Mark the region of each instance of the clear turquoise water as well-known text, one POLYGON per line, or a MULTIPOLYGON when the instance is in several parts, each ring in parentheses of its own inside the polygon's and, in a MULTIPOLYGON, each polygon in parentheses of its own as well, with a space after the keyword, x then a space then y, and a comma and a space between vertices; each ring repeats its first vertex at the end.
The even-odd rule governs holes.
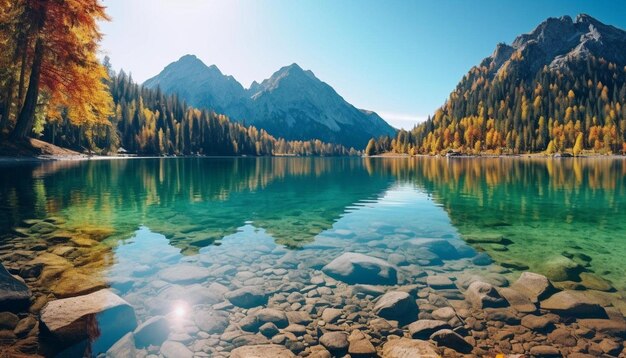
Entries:
MULTIPOLYGON (((472 265, 466 260, 429 269, 429 274, 451 273, 457 279, 476 273, 486 275, 494 271, 505 273, 512 281, 522 269, 554 275, 554 262, 573 266, 564 285, 585 290, 587 274, 613 286, 612 294, 589 290, 590 295, 603 295, 626 314, 623 297, 626 290, 626 166, 622 159, 554 159, 330 158, 169 158, 86 161, 4 165, 0 167, 0 232, 4 240, 0 254, 10 254, 12 249, 26 247, 29 240, 38 240, 37 234, 18 239, 12 231, 28 219, 60 218, 59 231, 74 233, 103 233, 94 241, 79 244, 78 254, 69 256, 76 269, 114 288, 135 307, 140 317, 169 312, 180 297, 173 293, 162 295, 168 287, 187 287, 185 283, 162 282, 159 271, 177 265, 197 265, 213 269, 231 265, 233 269, 211 280, 230 288, 239 287, 260 271, 267 282, 297 281, 348 250, 385 258, 396 252, 406 256, 401 274, 411 283, 411 276, 420 269, 419 252, 410 247, 412 241, 423 238, 445 238, 469 257, 482 250, 507 270, 472 265), (480 242, 464 243, 467 238, 485 242, 484 238, 505 237, 505 245, 480 242), (288 269, 283 279, 273 270, 278 267, 288 269)), ((13 269, 22 263, 13 254, 12 261, 2 263, 13 269)), ((61 244, 49 242, 51 252, 61 244)))

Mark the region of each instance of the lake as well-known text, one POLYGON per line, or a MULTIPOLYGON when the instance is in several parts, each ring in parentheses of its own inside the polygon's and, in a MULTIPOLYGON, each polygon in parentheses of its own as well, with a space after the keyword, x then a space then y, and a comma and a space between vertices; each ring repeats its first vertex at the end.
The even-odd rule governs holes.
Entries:
MULTIPOLYGON (((344 310, 341 316, 326 315, 324 324, 337 326, 357 324, 372 327, 377 298, 391 286, 399 286, 417 296, 421 314, 440 307, 433 293, 452 302, 463 301, 463 292, 477 277, 497 287, 509 286, 526 270, 546 275, 557 288, 571 291, 601 303, 612 316, 626 314, 626 274, 626 163, 621 158, 417 158, 156 158, 8 164, 0 165, 0 258, 10 273, 21 275, 32 290, 35 315, 48 300, 86 294, 108 287, 132 306, 139 322, 161 315, 169 320, 168 350, 227 356, 234 346, 257 343, 265 334, 247 335, 239 330, 258 305, 277 308, 281 312, 307 312, 296 331, 265 336, 295 352, 311 352, 318 340, 311 324, 329 306, 344 310), (345 253, 363 254, 394 266, 394 282, 382 282, 362 276, 348 278, 323 267, 345 253), (253 290, 235 298, 231 292, 249 288, 253 290)), ((40 350, 47 355, 57 354, 68 346, 42 340, 40 350)), ((375 346, 385 341, 384 336, 367 330, 375 346)), ((63 355, 85 351, 85 345, 72 345, 63 355)), ((141 349, 144 354, 160 352, 157 344, 141 349)), ((498 350, 515 352, 511 344, 498 350)))

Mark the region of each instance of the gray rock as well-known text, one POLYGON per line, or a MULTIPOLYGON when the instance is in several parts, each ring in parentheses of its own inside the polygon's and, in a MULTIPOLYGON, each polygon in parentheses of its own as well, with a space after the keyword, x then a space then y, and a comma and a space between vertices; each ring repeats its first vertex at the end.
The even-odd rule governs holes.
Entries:
POLYGON ((467 300, 474 308, 481 309, 489 307, 503 307, 507 305, 506 301, 497 291, 493 286, 484 282, 476 281, 471 283, 465 294, 467 300))
POLYGON ((395 320, 403 324, 414 321, 418 314, 419 310, 414 298, 408 293, 400 291, 391 291, 386 293, 381 297, 379 298, 374 307, 374 312, 379 316, 386 319, 395 320))
POLYGON ((436 342, 438 346, 442 346, 447 347, 453 349, 458 352, 465 353, 469 353, 472 351, 473 347, 458 334, 450 329, 443 329, 436 332, 431 335, 430 339, 436 342))
POLYGON ((523 272, 520 277, 511 287, 527 297, 534 303, 545 299, 554 293, 556 290, 550 281, 545 276, 530 272, 523 272))
POLYGON ((382 358, 439 358, 440 356, 432 345, 428 342, 423 340, 403 338, 397 338, 399 339, 388 340, 384 345, 382 351, 382 358))
POLYGON ((24 282, 19 280, 9 273, 4 266, 0 263, 0 311, 10 311, 17 312, 27 310, 30 303, 30 292, 27 286, 24 282))
POLYGON ((105 289, 87 295, 50 301, 42 309, 40 318, 44 331, 65 345, 88 339, 92 340, 92 350, 94 354, 106 352, 111 346, 125 334, 134 330, 137 324, 134 310, 128 303, 109 290, 105 289), (93 327, 94 322, 98 322, 98 328, 93 327), (90 337, 91 332, 95 332, 96 336, 90 337))
POLYGON ((320 344, 322 345, 329 351, 335 355, 345 354, 349 346, 348 335, 344 332, 327 332, 322 335, 319 340, 320 344))
POLYGON ((244 308, 249 308, 257 306, 264 305, 267 301, 267 296, 262 287, 256 286, 250 287, 244 287, 227 293, 223 296, 236 306, 244 308))
POLYGON ((106 358, 135 358, 137 355, 133 333, 128 333, 110 347, 106 354, 106 358))
POLYGON ((162 344, 167 338, 170 332, 169 323, 164 316, 154 316, 139 325, 134 332, 134 340, 137 347, 142 348, 152 345, 158 346, 162 344))
POLYGON ((231 353, 230 357, 233 358, 291 358, 296 357, 291 351, 286 348, 282 346, 271 344, 266 345, 259 345, 245 346, 234 349, 231 353))
POLYGON ((162 355, 166 358, 193 358, 193 352, 190 350, 183 344, 179 342, 171 341, 166 341, 161 347, 160 351, 162 355))
POLYGON ((418 339, 422 339, 427 340, 433 333, 442 329, 450 329, 452 328, 446 321, 423 319, 423 320, 419 320, 408 325, 407 327, 412 338, 418 339))
POLYGON ((563 291, 555 294, 540 303, 540 307, 543 309, 548 310, 563 316, 582 318, 607 318, 607 314, 603 307, 596 303, 590 301, 582 295, 569 291, 563 291))
POLYGON ((395 285, 397 282, 397 271, 395 267, 387 262, 381 259, 357 253, 344 253, 322 268, 323 272, 336 279, 351 284, 378 284, 395 285))

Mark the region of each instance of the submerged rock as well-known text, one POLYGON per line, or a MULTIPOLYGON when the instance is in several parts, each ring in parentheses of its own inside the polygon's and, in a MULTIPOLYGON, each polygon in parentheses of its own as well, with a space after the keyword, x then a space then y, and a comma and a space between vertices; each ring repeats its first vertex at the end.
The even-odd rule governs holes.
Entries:
POLYGON ((179 342, 173 341, 166 341, 161 347, 160 351, 162 355, 166 358, 193 358, 193 352, 186 347, 186 346, 179 342))
POLYGON ((530 272, 523 272, 520 277, 520 278, 510 287, 529 298, 534 303, 545 299, 557 291, 549 280, 545 276, 530 272))
POLYGON ((67 345, 87 339, 91 340, 92 353, 106 352, 110 346, 127 333, 135 329, 137 325, 134 309, 124 300, 109 290, 105 289, 87 295, 51 301, 42 309, 40 318, 44 331, 63 345, 67 345))
POLYGON ((135 343, 133 333, 128 333, 125 335, 108 349, 106 353, 106 358, 127 358, 136 357, 137 353, 136 354, 135 343))
POLYGON ((403 323, 407 323, 416 319, 419 312, 418 307, 414 298, 408 293, 400 291, 391 291, 384 294, 376 303, 374 307, 374 312, 379 316, 386 319, 393 320, 403 323))
POLYGON ((161 345, 167 338, 170 332, 169 323, 164 316, 154 316, 144 322, 137 327, 134 332, 134 337, 137 347, 142 348, 152 345, 161 345))
POLYGON ((189 283, 196 283, 206 281, 207 278, 211 276, 211 274, 209 270, 203 267, 192 265, 187 264, 183 265, 179 265, 171 267, 164 269, 159 272, 159 277, 164 280, 169 282, 182 284, 189 283))
POLYGON ((380 284, 393 285, 397 284, 397 271, 395 267, 387 262, 381 259, 357 253, 344 253, 322 268, 323 272, 336 279, 351 284, 380 284))
POLYGON ((349 346, 348 337, 345 332, 327 332, 320 337, 319 342, 329 351, 335 355, 343 355, 347 350, 349 346))
POLYGON ((0 265, 0 311, 11 311, 16 312, 26 310, 30 303, 30 292, 27 285, 23 281, 19 280, 9 273, 1 263, 0 265))
POLYGON ((384 344, 382 351, 382 358, 414 358, 418 357, 423 358, 438 358, 440 357, 435 348, 428 342, 423 340, 404 338, 400 338, 396 339, 390 340, 384 344))
POLYGON ((562 316, 566 316, 582 318, 607 318, 607 314, 603 307, 596 303, 592 302, 581 295, 568 291, 563 291, 555 294, 540 303, 541 308, 554 312, 562 316))
POLYGON ((422 319, 412 323, 407 327, 412 338, 419 339, 428 339, 433 333, 442 329, 449 329, 453 328, 447 322, 439 320, 422 319))
POLYGON ((442 346, 450 348, 462 353, 470 353, 472 350, 472 345, 463 339, 459 334, 455 332, 450 329, 442 329, 430 335, 430 339, 436 342, 438 346, 442 346))
POLYGON ((554 281, 579 281, 580 279, 579 275, 584 269, 581 265, 566 257, 558 254, 557 256, 548 258, 544 262, 542 272, 545 272, 546 277, 554 281))
POLYGON ((465 293, 466 300, 475 308, 480 309, 491 307, 503 307, 508 305, 507 301, 503 298, 493 286, 484 282, 476 281, 472 282, 465 293))
POLYGON ((451 260, 460 258, 460 255, 457 250, 449 241, 450 240, 442 239, 419 238, 410 240, 410 244, 418 247, 426 249, 437 256, 440 260, 451 260))
POLYGON ((227 299, 233 304, 239 307, 245 308, 249 308, 262 305, 267 303, 267 296, 262 287, 256 286, 252 286, 248 287, 244 287, 227 293, 223 296, 227 299))
POLYGON ((280 345, 269 344, 267 345, 260 345, 244 346, 234 349, 231 353, 230 357, 233 358, 291 358, 296 357, 290 350, 280 345))
POLYGON ((348 338, 349 344, 348 353, 353 357, 372 357, 376 355, 376 349, 364 333, 357 329, 353 331, 348 338))

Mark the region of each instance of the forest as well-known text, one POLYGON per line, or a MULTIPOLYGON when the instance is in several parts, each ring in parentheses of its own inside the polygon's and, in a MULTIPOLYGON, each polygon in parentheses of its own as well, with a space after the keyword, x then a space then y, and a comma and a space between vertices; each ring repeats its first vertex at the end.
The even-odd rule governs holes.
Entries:
POLYGON ((74 0, 62 1, 40 0, 1 1, 0 31, 0 141, 25 142, 28 137, 37 137, 53 144, 83 152, 107 155, 121 153, 145 155, 359 155, 356 150, 315 140, 303 141, 289 141, 271 136, 265 131, 230 121, 227 117, 209 111, 192 108, 174 95, 165 95, 158 90, 149 90, 134 83, 131 76, 122 72, 114 74, 108 58, 98 59, 98 44, 102 37, 97 22, 109 20, 102 5, 96 0, 74 0))
POLYGON ((395 137, 384 137, 370 140, 365 152, 368 156, 387 152, 411 154, 437 154, 449 151, 456 151, 471 154, 483 153, 512 154, 539 152, 553 153, 566 151, 576 155, 589 151, 600 153, 623 153, 626 149, 626 68, 591 56, 587 59, 570 63, 568 69, 556 70, 545 67, 534 76, 529 76, 522 66, 512 64, 492 77, 485 66, 474 67, 461 81, 443 106, 424 122, 417 125, 409 131, 400 130, 395 137))

